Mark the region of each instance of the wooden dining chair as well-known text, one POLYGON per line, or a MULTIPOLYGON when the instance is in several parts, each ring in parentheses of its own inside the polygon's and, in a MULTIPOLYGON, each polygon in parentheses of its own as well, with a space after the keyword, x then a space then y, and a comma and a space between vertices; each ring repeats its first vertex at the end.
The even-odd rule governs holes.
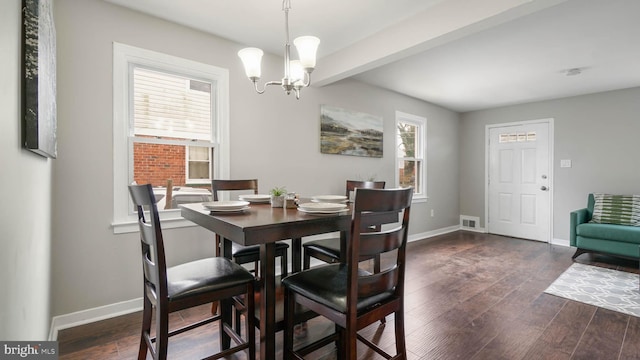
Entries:
POLYGON ((334 341, 338 347, 338 358, 356 360, 357 356, 357 339, 387 359, 394 358, 406 359, 406 350, 404 328, 404 287, 406 260, 406 248, 410 211, 413 189, 356 189, 355 200, 347 246, 347 263, 328 264, 301 271, 282 280, 285 290, 284 299, 285 305, 284 359, 294 358, 301 359, 305 355, 334 341), (295 351, 293 345, 295 318, 295 309, 299 304, 336 323, 336 333, 306 344, 295 351), (392 357, 371 341, 358 334, 359 330, 394 313, 396 356, 392 357), (401 222, 395 228, 383 231, 370 232, 361 230, 362 217, 381 212, 401 212, 401 222), (368 272, 359 267, 362 257, 370 257, 385 254, 385 268, 377 273, 368 272))
MULTIPOLYGON (((328 263, 335 263, 340 262, 341 256, 340 238, 330 238, 328 239, 321 239, 307 242, 303 244, 303 269, 309 269, 311 260, 312 257, 328 263)), ((356 188, 373 189, 384 189, 386 182, 384 181, 368 181, 346 180, 346 195, 349 199, 351 194, 356 188)), ((378 272, 380 269, 380 260, 377 255, 374 259, 374 272, 378 272)), ((380 226, 375 227, 371 229, 379 232, 380 226)))
POLYGON ((166 266, 164 242, 152 185, 129 185, 130 195, 137 209, 142 251, 144 306, 138 360, 145 360, 149 351, 153 359, 166 359, 167 355, 169 337, 188 331, 215 321, 219 321, 220 343, 220 352, 206 359, 218 359, 239 351, 248 351, 248 358, 255 359, 255 325, 254 316, 245 316, 246 335, 244 340, 230 327, 231 319, 215 315, 169 332, 169 314, 174 312, 208 303, 219 301, 227 302, 237 310, 252 315, 255 310, 254 293, 255 277, 241 266, 228 259, 220 257, 212 257, 181 264, 171 267, 166 266), (155 337, 151 336, 152 313, 155 307, 155 337), (223 334, 233 340, 236 345, 232 347, 227 343, 223 334), (242 295, 248 300, 245 304, 235 299, 242 295), (145 217, 145 209, 148 209, 148 217, 145 217))
MULTIPOLYGON (((212 192, 214 201, 219 201, 219 192, 224 191, 232 191, 251 190, 254 194, 258 194, 258 179, 248 179, 246 180, 212 180, 212 192)), ((259 245, 245 246, 236 243, 232 243, 232 257, 235 262, 239 264, 253 263, 255 276, 259 278, 259 270, 260 250, 259 245)), ((275 252, 277 257, 281 257, 281 274, 284 278, 288 273, 288 251, 289 245, 283 242, 277 242, 275 252)), ((216 233, 216 254, 220 257, 220 244, 221 240, 220 236, 216 233)))

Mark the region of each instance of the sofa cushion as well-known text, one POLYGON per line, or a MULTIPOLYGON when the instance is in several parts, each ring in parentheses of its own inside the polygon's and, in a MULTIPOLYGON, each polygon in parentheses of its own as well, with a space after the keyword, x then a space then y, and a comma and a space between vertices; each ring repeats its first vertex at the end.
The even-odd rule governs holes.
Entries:
POLYGON ((577 226, 576 230, 577 236, 598 239, 605 239, 609 240, 640 244, 640 227, 618 225, 606 224, 585 223, 577 226))
POLYGON ((640 195, 620 195, 598 194, 594 194, 595 202, 591 221, 592 223, 640 226, 640 195))

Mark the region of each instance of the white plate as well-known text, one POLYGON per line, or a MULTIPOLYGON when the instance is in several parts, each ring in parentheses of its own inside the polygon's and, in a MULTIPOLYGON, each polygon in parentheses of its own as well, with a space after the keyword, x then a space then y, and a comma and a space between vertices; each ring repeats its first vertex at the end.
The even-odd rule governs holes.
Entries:
POLYGON ((347 200, 347 196, 341 195, 318 195, 312 197, 312 201, 314 200, 324 202, 340 202, 346 200, 347 200))
POLYGON ((311 199, 311 202, 318 203, 346 203, 350 200, 323 200, 311 199))
POLYGON ((270 195, 266 194, 247 194, 243 195, 240 195, 239 198, 241 200, 257 203, 262 203, 269 202, 270 200, 270 195))
POLYGON ((235 213, 242 212, 246 210, 250 209, 250 206, 246 206, 238 209, 207 209, 214 213, 235 213))
POLYGON ((225 210, 234 210, 238 211, 248 206, 250 202, 244 201, 216 201, 212 202, 206 202, 201 204, 207 209, 216 211, 225 210))
POLYGON ((307 203, 299 204, 298 208, 307 211, 339 211, 347 209, 347 204, 334 203, 316 202, 307 203))
POLYGON ((299 211, 310 214, 336 214, 344 212, 348 212, 349 209, 346 208, 337 210, 306 210, 302 208, 298 208, 298 212, 299 211))

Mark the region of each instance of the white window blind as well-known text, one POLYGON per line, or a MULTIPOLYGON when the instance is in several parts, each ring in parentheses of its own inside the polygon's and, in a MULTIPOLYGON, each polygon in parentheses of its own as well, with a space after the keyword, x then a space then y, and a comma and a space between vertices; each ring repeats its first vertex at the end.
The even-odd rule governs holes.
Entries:
POLYGON ((136 66, 133 70, 134 92, 133 102, 134 114, 134 135, 202 140, 211 141, 211 115, 212 109, 211 94, 212 84, 180 76, 155 71, 136 66))

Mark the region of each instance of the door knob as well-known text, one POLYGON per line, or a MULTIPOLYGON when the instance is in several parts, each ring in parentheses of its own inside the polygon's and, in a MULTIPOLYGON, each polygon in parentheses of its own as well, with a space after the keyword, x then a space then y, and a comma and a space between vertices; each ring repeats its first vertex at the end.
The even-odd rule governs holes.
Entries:
POLYGON ((547 191, 548 189, 548 187, 546 186, 541 186, 540 190, 541 189, 543 191, 547 191))

